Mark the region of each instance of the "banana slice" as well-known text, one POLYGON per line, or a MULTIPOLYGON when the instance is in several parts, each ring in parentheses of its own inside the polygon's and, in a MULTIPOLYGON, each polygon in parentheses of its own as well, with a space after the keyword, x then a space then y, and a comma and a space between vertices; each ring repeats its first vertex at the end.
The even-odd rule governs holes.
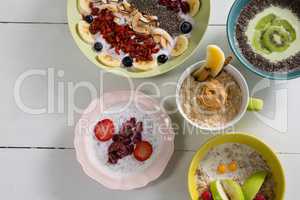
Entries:
POLYGON ((135 32, 146 34, 149 34, 150 30, 150 27, 148 26, 144 23, 139 20, 143 18, 143 15, 139 12, 138 12, 133 16, 132 21, 132 27, 135 32))
POLYGON ((78 22, 77 27, 77 31, 82 40, 86 42, 87 43, 91 44, 94 43, 94 38, 92 34, 91 34, 89 30, 90 24, 89 24, 86 22, 82 20, 78 22))
POLYGON ((172 50, 171 53, 171 55, 175 57, 179 56, 185 52, 187 50, 189 42, 187 38, 188 37, 183 36, 185 35, 180 35, 179 37, 178 35, 175 46, 172 50))
POLYGON ((120 67, 121 65, 121 61, 119 59, 113 58, 110 54, 104 53, 102 53, 97 56, 98 61, 99 61, 106 66, 111 67, 120 67))
POLYGON ((97 6, 100 10, 107 9, 113 12, 114 13, 118 12, 119 11, 117 5, 113 4, 102 4, 104 5, 97 6))
POLYGON ((151 60, 153 61, 144 61, 134 62, 133 65, 134 68, 142 71, 146 71, 151 70, 157 66, 157 62, 156 59, 151 60))
POLYGON ((172 45, 174 42, 173 38, 172 38, 168 32, 160 28, 156 28, 152 30, 151 33, 154 36, 160 36, 164 39, 160 39, 160 42, 163 47, 166 45, 168 45, 172 46, 172 45), (166 42, 169 44, 164 43, 166 42))
POLYGON ((83 15, 89 15, 91 13, 91 9, 89 5, 90 4, 90 0, 78 0, 78 6, 79 12, 83 15))
POLYGON ((210 75, 210 70, 205 67, 207 67, 206 64, 206 63, 200 66, 199 67, 199 68, 192 73, 192 75, 196 80, 201 82, 206 80, 210 75))
POLYGON ((189 15, 193 17, 194 16, 197 14, 200 8, 200 0, 187 0, 188 6, 189 4, 190 12, 189 10, 189 15))

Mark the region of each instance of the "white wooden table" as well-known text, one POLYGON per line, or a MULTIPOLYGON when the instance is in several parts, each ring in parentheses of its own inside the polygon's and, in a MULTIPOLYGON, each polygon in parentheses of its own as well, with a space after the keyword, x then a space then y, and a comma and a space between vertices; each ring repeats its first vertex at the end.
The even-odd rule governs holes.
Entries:
MULTIPOLYGON (((99 69, 88 61, 74 43, 69 33, 66 18, 66 0, 11 0, 2 2, 0 9, 0 62, 1 66, 0 81, 0 87, 2 94, 0 101, 1 121, 0 132, 0 199, 62 200, 69 199, 75 200, 86 199, 123 199, 134 200, 147 199, 163 200, 176 199, 180 200, 189 199, 186 182, 188 166, 194 153, 210 136, 198 134, 189 135, 186 131, 179 130, 176 139, 176 149, 173 157, 167 169, 159 179, 143 189, 126 192, 111 191, 96 183, 85 175, 76 160, 73 145, 73 134, 74 126, 68 126, 68 82, 75 84, 82 82, 88 82, 94 85, 98 91, 101 86, 106 91, 129 88, 126 79, 109 74, 104 77, 104 84, 100 84, 99 69), (47 73, 48 68, 53 68, 55 72, 54 87, 54 111, 49 110, 44 114, 34 115, 23 112, 16 104, 14 93, 15 84, 21 74, 35 69, 47 73), (64 95, 58 94, 58 83, 65 88, 64 95), (58 112, 58 105, 64 105, 63 112, 58 112), (59 69, 64 72, 63 76, 56 76, 59 69)), ((300 175, 297 171, 300 167, 300 123, 299 119, 300 97, 300 79, 287 82, 278 82, 263 80, 243 68, 239 63, 234 62, 246 77, 251 89, 255 87, 259 81, 266 81, 270 86, 253 94, 264 99, 266 107, 259 115, 249 112, 237 126, 236 130, 250 132, 262 138, 276 150, 285 168, 287 183, 286 200, 294 200, 297 196, 297 184, 300 179, 300 175)), ((175 92, 175 86, 167 86, 163 84, 168 81, 175 83, 178 77, 187 66, 204 56, 206 44, 215 43, 224 48, 228 55, 230 52, 226 38, 225 26, 227 14, 234 0, 212 0, 212 11, 210 23, 206 34, 201 43, 202 46, 195 56, 180 67, 164 75, 146 80, 155 82, 160 86, 160 99, 175 92)), ((25 80, 20 89, 22 101, 28 106, 35 108, 47 107, 47 76, 34 76, 25 80)), ((78 89, 74 98, 77 106, 84 109, 91 100, 87 90, 78 89)), ((171 116, 176 123, 183 124, 183 119, 176 113, 171 116)), ((172 98, 167 101, 166 107, 170 109, 175 107, 175 102, 172 98)), ((155 94, 152 86, 142 88, 146 94, 155 94)), ((134 88, 139 87, 145 80, 133 80, 134 88)), ((78 120, 79 114, 74 114, 74 121, 78 120)))

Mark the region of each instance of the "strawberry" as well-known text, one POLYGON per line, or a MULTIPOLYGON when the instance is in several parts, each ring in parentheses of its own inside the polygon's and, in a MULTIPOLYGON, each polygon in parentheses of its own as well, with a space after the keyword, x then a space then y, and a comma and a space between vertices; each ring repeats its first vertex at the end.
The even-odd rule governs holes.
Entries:
POLYGON ((106 141, 110 140, 113 136, 115 131, 114 125, 112 120, 108 119, 104 119, 104 120, 99 121, 96 126, 95 125, 94 131, 96 138, 100 141, 106 141))
POLYGON ((206 191, 202 193, 201 196, 201 200, 213 200, 213 199, 212 195, 210 191, 206 191))
POLYGON ((254 200, 266 200, 266 198, 261 194, 257 194, 257 195, 254 200))
POLYGON ((153 150, 152 146, 149 142, 145 141, 140 141, 142 142, 137 143, 135 148, 134 151, 134 157, 139 161, 144 161, 148 160, 151 156, 153 152, 153 150))

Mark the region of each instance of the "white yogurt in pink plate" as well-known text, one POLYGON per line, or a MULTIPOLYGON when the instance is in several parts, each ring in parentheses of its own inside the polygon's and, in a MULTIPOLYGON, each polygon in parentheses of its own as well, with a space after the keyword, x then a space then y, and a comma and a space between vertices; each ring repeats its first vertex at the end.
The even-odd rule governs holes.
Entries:
POLYGON ((156 101, 146 95, 132 91, 118 91, 104 94, 100 99, 94 100, 86 110, 82 116, 76 127, 74 143, 78 160, 82 166, 87 175, 103 185, 111 189, 127 190, 142 187, 159 177, 164 170, 174 150, 174 133, 171 127, 171 122, 168 116, 156 101), (150 158, 143 162, 137 160, 133 155, 129 155, 119 160, 115 165, 108 162, 108 149, 113 141, 109 140, 104 142, 97 140, 94 133, 94 128, 98 121, 105 119, 109 119, 113 121, 115 129, 115 133, 119 133, 122 123, 130 119, 132 116, 138 121, 143 122, 142 140, 149 142, 152 146, 153 151, 150 158))

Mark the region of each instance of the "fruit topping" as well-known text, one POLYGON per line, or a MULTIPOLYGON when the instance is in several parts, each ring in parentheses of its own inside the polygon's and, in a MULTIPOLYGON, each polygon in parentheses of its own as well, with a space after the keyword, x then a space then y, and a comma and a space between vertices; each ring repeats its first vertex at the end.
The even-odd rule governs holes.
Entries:
POLYGON ((176 12, 178 12, 182 11, 184 13, 188 13, 190 9, 189 6, 189 5, 186 1, 180 0, 159 0, 159 4, 167 7, 167 9, 172 10, 176 12))
POLYGON ((223 50, 219 47, 215 45, 208 45, 207 50, 207 55, 206 59, 207 63, 206 64, 209 69, 210 69, 211 73, 212 76, 215 77, 219 74, 222 69, 224 65, 225 60, 225 56, 223 50))
POLYGON ((224 164, 219 164, 217 168, 217 172, 220 174, 223 174, 227 172, 227 166, 224 164))
POLYGON ((127 56, 122 59, 122 64, 126 67, 131 67, 133 64, 133 59, 131 57, 127 56))
POLYGON ((256 196, 264 182, 268 172, 262 171, 255 173, 246 179, 242 187, 243 192, 245 197, 245 200, 253 200, 256 196))
POLYGON ((106 141, 110 140, 113 136, 115 131, 115 128, 112 120, 108 119, 104 119, 104 120, 99 121, 96 125, 94 129, 95 137, 100 141, 106 141))
POLYGON ((91 13, 90 2, 89 0, 78 0, 78 6, 79 12, 83 15, 87 15, 91 13))
POLYGON ((157 66, 157 62, 154 58, 154 60, 148 61, 138 61, 133 63, 134 68, 141 71, 147 71, 152 69, 156 67, 157 66))
POLYGON ((244 200, 244 197, 243 192, 239 184, 236 182, 230 179, 225 179, 227 180, 222 180, 221 183, 223 187, 225 192, 231 200, 244 200))
POLYGON ((212 194, 214 200, 229 200, 229 199, 226 194, 222 186, 220 181, 217 180, 217 181, 212 182, 210 185, 210 190, 212 194))
POLYGON ((201 200, 213 200, 212 195, 210 191, 204 191, 201 195, 201 200))
POLYGON ((191 32, 193 27, 191 23, 186 21, 182 23, 180 27, 181 32, 185 34, 190 33, 191 32))
POLYGON ((224 53, 221 48, 215 45, 209 45, 208 44, 207 49, 206 63, 204 64, 197 70, 192 74, 195 78, 196 80, 201 81, 205 81, 209 76, 216 77, 221 71, 225 65, 229 64, 229 63, 231 60, 231 56, 229 60, 227 63, 226 61, 224 53))
POLYGON ((238 166, 236 161, 233 161, 229 163, 228 168, 231 172, 233 172, 237 171, 238 166))
POLYGON ((102 43, 98 42, 97 41, 94 45, 94 50, 98 52, 100 52, 103 48, 103 47, 102 43))
POLYGON ((187 2, 189 6, 189 10, 188 14, 191 16, 195 16, 198 12, 200 8, 200 0, 187 0, 187 2))
POLYGON ((186 36, 182 35, 181 35, 177 37, 176 43, 174 48, 172 49, 171 54, 171 55, 176 57, 181 55, 187 50, 189 42, 186 36))
POLYGON ((167 48, 173 44, 174 42, 173 38, 172 38, 168 32, 160 28, 156 28, 152 30, 151 33, 155 42, 160 44, 162 48, 167 48))
POLYGON ((167 62, 168 58, 168 56, 164 54, 162 54, 157 57, 158 62, 162 64, 167 62))
POLYGON ((130 155, 134 154, 134 157, 139 161, 144 161, 148 159, 151 155, 153 150, 152 151, 152 146, 149 142, 145 141, 142 141, 143 123, 139 121, 138 123, 136 119, 136 118, 133 117, 123 123, 120 129, 120 130, 119 134, 116 134, 112 136, 112 142, 108 149, 108 163, 113 164, 117 164, 118 160, 130 155))
POLYGON ((140 141, 142 142, 137 143, 135 148, 134 151, 134 156, 137 160, 143 162, 141 161, 145 161, 148 160, 151 156, 153 152, 152 146, 149 142, 145 141, 140 141))
POLYGON ((272 26, 263 34, 262 39, 262 41, 267 49, 272 52, 282 52, 289 48, 290 44, 290 37, 289 32, 288 32, 283 28, 279 26, 272 26))
POLYGON ((94 39, 92 34, 91 34, 89 30, 90 28, 90 23, 89 25, 86 21, 80 20, 82 21, 79 21, 76 28, 77 28, 77 31, 81 39, 85 42, 90 44, 94 43, 94 39))
POLYGON ((88 24, 89 22, 89 24, 93 22, 93 16, 92 15, 88 15, 84 17, 84 19, 88 24))
POLYGON ((112 11, 107 9, 104 9, 100 11, 98 16, 94 18, 93 22, 91 23, 90 30, 91 34, 101 33, 106 42, 110 44, 112 48, 114 48, 116 53, 118 54, 122 51, 127 54, 133 59, 138 62, 139 61, 152 61, 153 59, 152 54, 157 53, 159 50, 151 35, 137 33, 132 30, 129 25, 119 25, 114 21, 115 17, 112 11))
POLYGON ((265 200, 267 199, 263 196, 265 195, 260 194, 257 194, 254 200, 265 200))
POLYGON ((290 22, 286 20, 276 16, 276 15, 271 13, 271 14, 265 16, 260 19, 257 23, 255 27, 255 31, 252 40, 252 45, 254 49, 265 54, 269 54, 273 52, 282 52, 289 48, 291 43, 295 41, 297 36, 296 37, 296 32, 294 28, 290 22))
POLYGON ((97 58, 100 62, 106 66, 111 67, 119 67, 121 64, 120 60, 111 56, 110 54, 106 53, 100 53, 97 57, 97 58))
POLYGON ((259 21, 256 25, 255 29, 258 30, 263 30, 270 26, 275 19, 276 19, 276 15, 272 14, 270 14, 264 17, 260 20, 259 21))
POLYGON ((264 104, 263 100, 255 98, 250 98, 247 109, 250 111, 259 111, 263 109, 264 104))

